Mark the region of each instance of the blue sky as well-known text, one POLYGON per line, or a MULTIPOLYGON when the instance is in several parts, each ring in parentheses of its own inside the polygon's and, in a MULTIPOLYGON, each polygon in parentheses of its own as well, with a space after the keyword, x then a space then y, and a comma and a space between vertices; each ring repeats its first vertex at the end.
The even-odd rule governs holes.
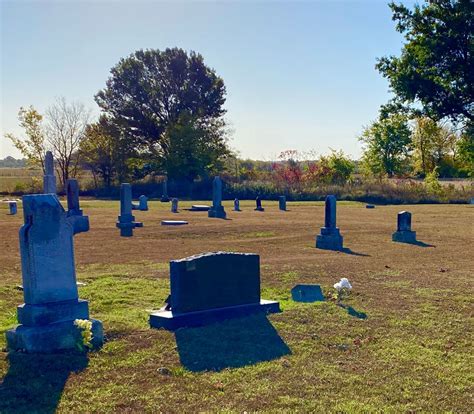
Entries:
POLYGON ((97 115, 99 111, 92 96, 104 86, 111 67, 137 49, 177 47, 200 52, 206 61, 224 80, 227 90, 227 118, 234 130, 231 145, 244 157, 272 160, 283 150, 292 149, 325 153, 331 148, 342 149, 356 159, 361 153, 357 138, 364 126, 377 117, 379 106, 389 99, 388 84, 374 68, 376 57, 399 53, 403 39, 395 30, 386 0, 336 0, 271 2, 267 1, 225 1, 203 2, 179 1, 45 1, 0 0, 1 8, 1 120, 0 157, 20 155, 3 136, 6 131, 21 135, 17 117, 19 106, 34 105, 41 113, 60 96, 83 103, 97 115))

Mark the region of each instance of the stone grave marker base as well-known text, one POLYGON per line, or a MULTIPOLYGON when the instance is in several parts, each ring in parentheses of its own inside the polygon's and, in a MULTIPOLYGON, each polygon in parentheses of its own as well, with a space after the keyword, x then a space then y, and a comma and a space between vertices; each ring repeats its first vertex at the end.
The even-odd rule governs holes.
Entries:
POLYGON ((266 300, 261 300, 260 303, 255 303, 221 308, 217 308, 200 311, 188 312, 174 315, 172 311, 158 311, 151 314, 149 320, 151 328, 163 328, 172 331, 186 327, 196 327, 218 322, 229 319, 247 316, 253 314, 262 312, 267 314, 280 312, 279 302, 266 300))
POLYGON ((222 205, 215 209, 212 208, 208 210, 208 217, 213 218, 218 218, 225 219, 226 217, 226 213, 222 205))
MULTIPOLYGON (((63 322, 53 323, 42 326, 29 326, 21 325, 6 332, 7 346, 8 350, 21 350, 30 353, 51 353, 77 349, 77 344, 82 342, 81 332, 78 327, 74 325, 74 321, 69 320, 63 322)), ((91 318, 93 335, 92 344, 95 347, 100 347, 103 342, 103 333, 102 322, 91 318)))
POLYGON ((335 250, 339 251, 343 250, 343 238, 340 234, 338 228, 334 229, 330 229, 322 226, 321 230, 321 234, 316 236, 316 247, 322 249, 331 250, 335 250))
POLYGON ((392 241, 406 243, 416 243, 416 232, 414 231, 397 231, 392 234, 392 241))

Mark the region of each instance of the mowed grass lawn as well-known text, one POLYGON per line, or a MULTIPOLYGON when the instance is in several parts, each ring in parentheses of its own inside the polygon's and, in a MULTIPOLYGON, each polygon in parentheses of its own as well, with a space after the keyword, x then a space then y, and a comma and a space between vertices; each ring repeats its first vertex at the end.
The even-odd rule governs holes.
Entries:
MULTIPOLYGON (((265 212, 254 212, 254 202, 242 202, 242 213, 231 212, 231 202, 224 202, 230 220, 207 219, 207 213, 169 213, 169 205, 151 201, 149 212, 135 212, 137 220, 144 222, 144 228, 136 230, 133 238, 120 238, 115 225, 119 202, 84 200, 81 206, 90 217, 91 231, 74 237, 78 280, 87 284, 79 288, 81 298, 89 300, 91 317, 102 320, 107 338, 104 348, 85 357, 70 355, 43 356, 1 353, 0 368, 3 383, 0 389, 0 412, 60 412, 64 413, 147 412, 248 411, 351 412, 472 412, 473 358, 472 353, 474 248, 473 243, 474 206, 462 205, 377 206, 373 211, 358 203, 338 203, 338 221, 348 252, 334 252, 315 249, 314 240, 324 220, 323 203, 289 203, 287 212, 278 211, 276 202, 264 202, 265 212), (148 312, 161 307, 169 292, 169 261, 202 252, 219 250, 260 253, 262 298, 279 300, 283 313, 238 319, 206 327, 170 332, 148 328, 148 312), (331 301, 309 304, 292 302, 290 290, 297 283, 317 283, 327 294, 342 276, 353 282, 353 293, 344 303, 353 309, 352 315, 331 301), (396 213, 405 208, 413 213, 413 228, 424 245, 405 245, 391 242, 391 234, 396 228, 396 213), (161 227, 160 219, 188 219, 187 227, 161 227), (353 314, 366 315, 365 320, 353 314)), ((0 346, 5 347, 4 332, 16 324, 16 306, 22 303, 20 258, 18 247, 18 230, 22 222, 21 205, 17 217, 7 216, 7 205, 0 206, 0 346)), ((181 202, 180 208, 191 206, 181 202)))

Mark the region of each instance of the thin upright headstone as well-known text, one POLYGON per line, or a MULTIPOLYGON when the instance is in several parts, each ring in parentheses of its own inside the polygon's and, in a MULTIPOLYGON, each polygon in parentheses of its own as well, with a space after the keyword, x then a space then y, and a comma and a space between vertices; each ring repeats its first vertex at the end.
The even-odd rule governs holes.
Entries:
POLYGON ((17 213, 17 202, 15 201, 10 201, 8 202, 9 208, 9 214, 12 215, 16 215, 17 213))
POLYGON ((169 202, 170 200, 168 194, 168 181, 167 177, 166 177, 163 182, 162 187, 162 191, 161 202, 169 202))
POLYGON ((222 205, 222 182, 219 176, 216 176, 213 181, 213 203, 212 207, 208 211, 208 217, 226 219, 226 213, 222 205))
POLYGON ((171 203, 171 212, 174 213, 178 213, 178 201, 180 201, 176 198, 172 198, 171 203))
POLYGON ((406 211, 398 212, 397 219, 397 231, 392 234, 392 240, 397 242, 408 243, 416 243, 416 232, 411 230, 411 218, 412 216, 410 212, 406 211))
POLYGON ((44 163, 45 167, 45 174, 43 177, 43 194, 56 194, 57 192, 56 183, 56 179, 54 171, 54 161, 53 156, 51 151, 47 151, 45 157, 44 163))
POLYGON ((67 216, 71 218, 71 221, 76 221, 75 225, 79 233, 80 232, 87 232, 89 229, 89 221, 87 216, 83 216, 83 211, 80 207, 79 194, 79 187, 77 179, 69 179, 66 181, 66 185, 67 207, 68 207, 67 216))
POLYGON ((240 207, 240 203, 239 199, 236 198, 234 201, 234 206, 233 211, 241 211, 240 207))
POLYGON ((141 195, 139 198, 139 210, 142 211, 148 211, 148 199, 145 195, 141 195))
MULTIPOLYGON (((73 237, 77 232, 77 220, 70 219, 54 193, 23 196, 24 224, 20 230, 20 250, 21 256, 24 303, 18 307, 18 320, 21 325, 6 332, 8 350, 24 350, 31 353, 50 353, 77 348, 77 344, 82 342, 81 332, 74 323, 76 319, 89 319, 88 301, 79 299, 75 271, 73 237)), ((103 341, 102 322, 92 319, 92 345, 99 346, 103 341)), ((80 219, 86 220, 87 216, 80 219)))
POLYGON ((339 228, 336 227, 336 197, 333 195, 327 195, 325 203, 325 226, 321 228, 321 234, 316 236, 316 247, 321 249, 334 250, 343 250, 343 237, 340 235, 339 228))
POLYGON ((120 235, 123 237, 129 237, 133 236, 133 229, 137 227, 143 227, 143 223, 139 222, 135 222, 135 218, 132 214, 132 191, 130 183, 122 183, 120 193, 120 214, 118 217, 118 221, 115 226, 120 229, 120 235))
POLYGON ((286 211, 286 196, 279 196, 279 210, 284 211, 286 211))
POLYGON ((264 208, 262 206, 262 202, 260 196, 257 196, 256 199, 256 208, 253 210, 258 211, 264 212, 264 208))

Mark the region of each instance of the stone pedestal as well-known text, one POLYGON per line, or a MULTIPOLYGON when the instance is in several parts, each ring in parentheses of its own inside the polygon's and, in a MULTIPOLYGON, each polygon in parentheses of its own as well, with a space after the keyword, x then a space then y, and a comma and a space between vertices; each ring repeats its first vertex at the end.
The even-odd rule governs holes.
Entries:
POLYGON ((416 232, 407 230, 405 231, 397 231, 392 234, 392 241, 406 243, 415 243, 416 241, 416 232))
POLYGON ((226 217, 226 213, 223 206, 221 204, 220 206, 212 207, 208 210, 208 217, 212 218, 216 218, 225 219, 226 217))
POLYGON ((132 210, 132 196, 131 185, 127 183, 123 183, 121 186, 120 197, 121 197, 120 204, 120 215, 118 216, 118 220, 115 226, 120 229, 120 235, 123 237, 129 237, 133 236, 133 229, 136 228, 143 227, 143 223, 139 222, 135 222, 135 217, 131 214, 132 210))
POLYGON ((343 238, 340 234, 339 228, 333 228, 321 227, 321 234, 316 236, 316 247, 321 249, 332 250, 336 250, 340 251, 343 250, 343 238))

